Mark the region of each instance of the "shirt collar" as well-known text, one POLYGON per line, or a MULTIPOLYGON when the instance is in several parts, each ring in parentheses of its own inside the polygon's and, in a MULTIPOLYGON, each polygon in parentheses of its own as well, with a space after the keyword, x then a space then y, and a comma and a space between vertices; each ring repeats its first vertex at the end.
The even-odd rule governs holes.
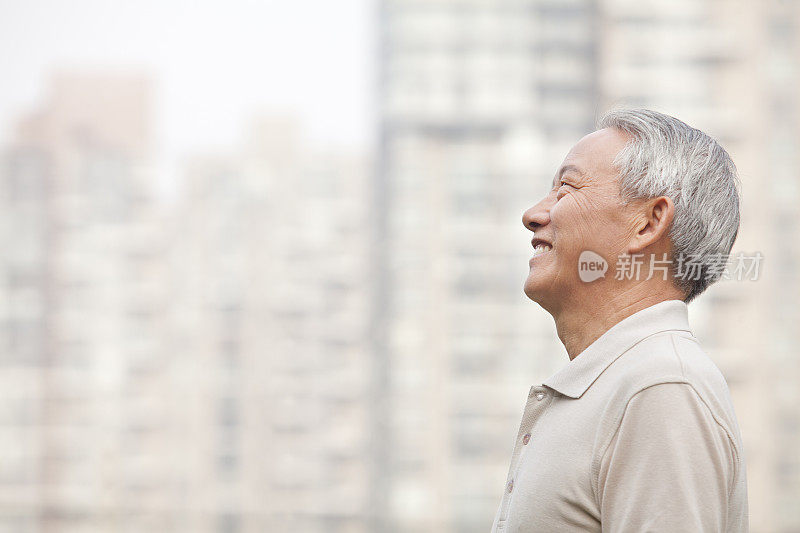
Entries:
POLYGON ((580 398, 606 368, 625 352, 644 338, 663 331, 677 330, 691 332, 688 320, 688 306, 684 301, 672 299, 663 301, 641 310, 627 317, 611 327, 577 356, 544 382, 543 385, 571 398, 580 398))

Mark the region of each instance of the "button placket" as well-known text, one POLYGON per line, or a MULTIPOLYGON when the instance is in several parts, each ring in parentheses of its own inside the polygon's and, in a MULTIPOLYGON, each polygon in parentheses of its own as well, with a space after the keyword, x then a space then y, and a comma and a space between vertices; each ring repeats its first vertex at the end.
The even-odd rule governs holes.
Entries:
POLYGON ((500 520, 506 521, 507 519, 513 492, 514 483, 518 476, 518 471, 522 455, 532 436, 534 426, 546 409, 548 402, 543 400, 552 398, 540 387, 531 387, 526 404, 509 470, 503 498, 500 520))

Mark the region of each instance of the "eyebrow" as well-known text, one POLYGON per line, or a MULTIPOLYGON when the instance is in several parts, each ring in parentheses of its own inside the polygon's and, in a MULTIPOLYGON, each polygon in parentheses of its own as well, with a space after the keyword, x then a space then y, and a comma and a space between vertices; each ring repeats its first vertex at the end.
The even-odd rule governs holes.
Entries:
POLYGON ((584 174, 582 170, 576 166, 571 164, 567 164, 560 168, 555 177, 553 181, 553 187, 556 183, 567 171, 573 171, 582 177, 584 177, 584 174))

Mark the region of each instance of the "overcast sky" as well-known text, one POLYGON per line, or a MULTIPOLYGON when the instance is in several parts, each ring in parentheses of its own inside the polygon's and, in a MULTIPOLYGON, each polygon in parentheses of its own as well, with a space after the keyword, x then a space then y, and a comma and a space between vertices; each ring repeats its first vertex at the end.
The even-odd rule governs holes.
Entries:
POLYGON ((55 68, 101 69, 136 69, 152 73, 157 88, 157 137, 161 152, 170 158, 213 145, 235 145, 246 117, 260 110, 297 113, 308 126, 309 135, 315 142, 361 148, 369 142, 371 130, 374 13, 370 0, 237 0, 194 2, 175 0, 22 0, 0 0, 0 142, 5 140, 11 122, 22 113, 36 107, 43 97, 48 73, 55 68))

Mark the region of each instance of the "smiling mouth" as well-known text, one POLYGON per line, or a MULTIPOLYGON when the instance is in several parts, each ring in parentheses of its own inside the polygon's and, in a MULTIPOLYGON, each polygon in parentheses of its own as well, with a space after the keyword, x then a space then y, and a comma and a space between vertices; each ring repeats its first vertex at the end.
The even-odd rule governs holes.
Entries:
POLYGON ((548 244, 544 243, 539 243, 533 248, 534 252, 531 258, 532 259, 541 255, 543 255, 551 251, 553 247, 548 244))

